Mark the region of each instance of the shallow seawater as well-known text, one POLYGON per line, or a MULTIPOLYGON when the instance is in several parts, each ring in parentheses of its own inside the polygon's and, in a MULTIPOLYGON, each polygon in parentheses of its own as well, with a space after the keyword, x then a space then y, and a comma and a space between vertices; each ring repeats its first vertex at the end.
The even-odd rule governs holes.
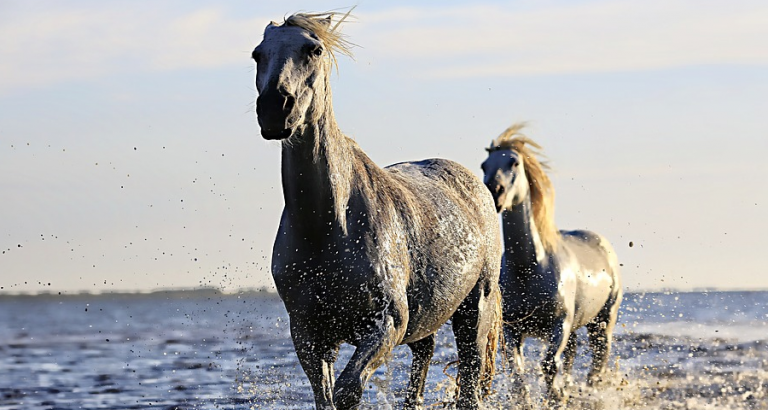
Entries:
MULTIPOLYGON (((277 297, 263 293, 229 295, 207 292, 162 292, 150 294, 13 297, 0 295, 0 409, 303 409, 312 407, 312 392, 292 349, 285 310, 277 297)), ((604 386, 589 389, 584 382, 590 360, 582 330, 568 409, 768 409, 768 292, 631 293, 625 297, 614 344, 612 364, 604 386)), ((364 395, 363 409, 401 408, 410 363, 410 351, 400 346, 370 380, 364 395)), ((429 375, 425 402, 435 408, 449 408, 453 382, 444 372, 454 376, 456 370, 447 364, 456 359, 450 330, 442 329, 429 375)), ((510 384, 502 367, 484 407, 491 409, 513 408, 517 401, 516 388, 510 384)), ((534 401, 541 402, 543 384, 538 363, 542 354, 542 344, 530 339, 526 345, 527 382, 531 383, 534 401)), ((348 345, 341 350, 340 365, 350 356, 352 350, 348 345)))

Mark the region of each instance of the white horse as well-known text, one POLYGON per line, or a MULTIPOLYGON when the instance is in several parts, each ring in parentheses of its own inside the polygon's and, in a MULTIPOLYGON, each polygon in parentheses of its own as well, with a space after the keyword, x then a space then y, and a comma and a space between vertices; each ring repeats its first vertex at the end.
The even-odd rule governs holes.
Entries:
MULTIPOLYGON (((494 197, 497 209, 501 212, 505 246, 500 285, 503 297, 504 331, 508 356, 518 382, 522 382, 523 363, 522 350, 524 338, 531 336, 544 340, 549 346, 542 364, 550 403, 556 405, 566 398, 564 390, 554 382, 560 368, 568 381, 576 352, 576 329, 587 327, 593 359, 588 381, 590 385, 598 382, 606 366, 610 352, 613 332, 622 298, 622 292, 618 260, 610 243, 602 236, 586 230, 558 231, 554 223, 554 189, 545 171, 547 167, 537 157, 539 145, 518 132, 524 124, 515 124, 495 139, 487 149, 488 157, 482 165, 486 185, 494 197)), ((527 388, 523 387, 522 392, 528 402, 527 388)))
POLYGON ((332 14, 293 14, 281 24, 271 23, 252 55, 256 62, 257 114, 263 138, 282 141, 282 175, 285 206, 273 251, 272 270, 276 286, 290 317, 291 334, 298 358, 312 386, 317 409, 355 409, 359 404, 366 381, 397 344, 407 344, 413 352, 413 367, 404 407, 411 409, 423 408, 423 388, 439 327, 451 319, 458 347, 460 388, 457 406, 469 409, 477 409, 482 384, 486 389, 492 379, 496 340, 500 325, 499 263, 501 259, 500 232, 491 194, 469 170, 453 162, 438 159, 401 163, 383 169, 374 164, 356 144, 340 132, 333 114, 329 76, 334 58, 332 51, 347 53, 347 45, 331 22, 332 14), (349 362, 335 382, 333 365, 341 342, 357 346, 349 362))

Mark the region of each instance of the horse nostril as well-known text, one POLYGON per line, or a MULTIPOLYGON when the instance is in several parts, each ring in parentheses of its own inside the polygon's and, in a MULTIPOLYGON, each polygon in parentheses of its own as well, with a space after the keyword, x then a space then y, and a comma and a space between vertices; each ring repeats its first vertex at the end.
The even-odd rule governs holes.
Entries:
POLYGON ((263 110, 263 104, 264 106, 263 100, 261 95, 259 95, 256 99, 256 111, 258 115, 262 115, 261 114, 263 110))
POLYGON ((291 112, 295 104, 295 98, 291 95, 287 95, 285 98, 283 108, 283 112, 287 114, 291 112))

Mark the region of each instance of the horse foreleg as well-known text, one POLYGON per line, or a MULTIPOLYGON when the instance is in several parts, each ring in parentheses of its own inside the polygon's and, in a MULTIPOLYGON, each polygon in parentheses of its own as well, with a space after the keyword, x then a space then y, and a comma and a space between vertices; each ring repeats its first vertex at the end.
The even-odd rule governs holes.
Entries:
POLYGON ((413 354, 412 366, 409 384, 407 390, 407 396, 404 403, 404 410, 410 410, 423 409, 424 398, 423 394, 430 361, 433 355, 435 346, 435 333, 421 340, 408 344, 413 354))
POLYGON ((334 372, 333 365, 336 359, 339 346, 331 344, 319 342, 313 338, 311 333, 304 328, 301 328, 292 321, 291 332, 295 350, 301 365, 310 382, 314 394, 316 409, 329 410, 335 410, 333 402, 334 372))
POLYGON ((365 384, 376 369, 383 363, 402 337, 402 332, 397 332, 394 317, 385 315, 374 332, 358 342, 354 353, 337 380, 334 392, 334 402, 339 410, 357 409, 360 402, 365 384))
POLYGON ((609 357, 611 348, 613 332, 617 320, 619 303, 616 303, 611 306, 606 306, 594 320, 587 325, 590 348, 593 356, 592 365, 588 375, 588 385, 592 386, 600 384, 602 375, 605 370, 609 357))
POLYGON ((561 386, 557 386, 556 379, 558 372, 562 367, 562 353, 570 336, 570 326, 566 326, 565 320, 559 320, 552 329, 549 341, 549 345, 542 364, 542 368, 548 393, 548 400, 551 406, 557 406, 563 402, 566 398, 563 390, 561 386))
POLYGON ((524 379, 525 369, 523 351, 523 339, 522 335, 517 329, 513 329, 512 326, 507 325, 504 330, 505 346, 505 353, 511 369, 512 377, 512 387, 519 392, 519 400, 523 408, 527 410, 533 408, 530 395, 530 390, 524 379))

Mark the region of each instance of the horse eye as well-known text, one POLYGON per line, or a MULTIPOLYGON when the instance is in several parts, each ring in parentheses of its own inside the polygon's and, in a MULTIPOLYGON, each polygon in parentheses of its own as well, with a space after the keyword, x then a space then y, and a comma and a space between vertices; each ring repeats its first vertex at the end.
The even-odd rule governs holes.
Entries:
POLYGON ((312 53, 313 55, 318 57, 322 55, 323 51, 323 48, 319 46, 312 50, 312 53))

